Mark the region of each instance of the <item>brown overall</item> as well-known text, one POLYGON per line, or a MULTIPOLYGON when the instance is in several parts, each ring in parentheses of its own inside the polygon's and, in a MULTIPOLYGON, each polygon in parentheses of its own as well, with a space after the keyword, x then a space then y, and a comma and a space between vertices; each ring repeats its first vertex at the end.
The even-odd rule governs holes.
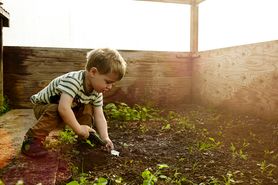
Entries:
MULTIPOLYGON (((42 140, 44 140, 46 136, 48 136, 49 133, 56 128, 63 128, 65 125, 58 111, 58 104, 35 104, 33 108, 34 113, 37 120, 37 121, 33 127, 29 129, 29 131, 25 135, 29 136, 42 140)), ((93 124, 93 112, 92 105, 88 104, 80 104, 80 105, 74 108, 73 109, 74 115, 75 113, 76 118, 80 125, 85 125, 92 126, 93 124)))

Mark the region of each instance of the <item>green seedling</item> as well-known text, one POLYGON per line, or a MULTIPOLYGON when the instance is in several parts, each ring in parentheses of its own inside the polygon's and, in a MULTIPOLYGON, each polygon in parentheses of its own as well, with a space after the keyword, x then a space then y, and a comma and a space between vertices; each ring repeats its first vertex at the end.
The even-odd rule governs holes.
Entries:
POLYGON ((96 185, 106 185, 108 184, 108 180, 107 179, 102 177, 98 178, 94 181, 93 182, 88 180, 88 177, 83 176, 81 177, 80 177, 79 181, 77 181, 75 180, 68 183, 65 185, 85 185, 89 184, 96 185))
POLYGON ((143 180, 144 178, 143 185, 154 185, 157 181, 157 179, 156 175, 152 174, 150 170, 148 169, 146 169, 142 174, 143 180))
POLYGON ((198 150, 203 151, 214 149, 220 146, 221 144, 222 143, 218 141, 217 143, 214 138, 210 137, 209 136, 208 140, 204 141, 204 142, 202 141, 197 143, 197 146, 198 150))
POLYGON ((66 184, 67 185, 80 185, 78 181, 72 181, 66 184))
POLYGON ((194 148, 193 146, 188 146, 187 149, 190 155, 191 153, 192 155, 194 148))
POLYGON ((167 117, 167 119, 172 120, 178 120, 180 116, 179 114, 173 111, 169 111, 167 117))
POLYGON ((145 125, 144 124, 140 124, 139 128, 142 134, 143 132, 143 134, 149 131, 149 128, 145 125))
POLYGON ((93 185, 107 185, 108 184, 108 180, 105 178, 101 177, 97 179, 96 182, 93 183, 93 185))
POLYGON ((260 168, 261 173, 263 174, 267 173, 268 176, 272 176, 273 175, 272 173, 276 168, 277 166, 273 164, 267 164, 267 163, 264 159, 262 162, 257 164, 260 168))
POLYGON ((183 162, 187 159, 183 157, 182 157, 180 159, 179 157, 179 162, 183 162))
POLYGON ((86 177, 80 177, 79 182, 77 181, 72 181, 66 185, 85 185, 89 182, 88 181, 86 177))
POLYGON ((237 184, 241 184, 244 182, 241 180, 235 180, 235 176, 239 174, 240 175, 242 176, 244 174, 239 171, 235 171, 235 172, 228 171, 226 175, 222 175, 223 181, 224 182, 220 184, 222 185, 222 184, 226 185, 237 184))
POLYGON ((2 106, 0 108, 0 115, 2 115, 9 111, 11 109, 9 103, 8 99, 6 96, 2 97, 1 103, 2 102, 3 102, 2 106))
POLYGON ((188 117, 182 116, 179 114, 175 112, 171 111, 169 111, 167 116, 166 119, 167 120, 169 120, 169 122, 176 122, 177 124, 180 128, 180 129, 184 130, 189 129, 194 129, 195 127, 196 126, 192 123, 190 121, 188 117))
POLYGON ((119 176, 114 176, 113 174, 113 177, 112 182, 115 182, 117 184, 123 184, 123 178, 119 176))
POLYGON ((181 116, 179 119, 178 124, 182 129, 195 129, 195 124, 191 123, 189 119, 190 118, 184 117, 181 116))
POLYGON ((242 148, 246 148, 251 144, 245 140, 247 139, 244 139, 244 141, 242 145, 242 148))
POLYGON ((133 109, 126 104, 124 103, 113 104, 115 103, 109 103, 104 107, 104 111, 107 118, 110 119, 122 121, 140 121, 155 120, 159 118, 160 117, 158 111, 152 108, 142 106, 138 105, 134 105, 133 109))
POLYGON ((231 143, 230 149, 232 152, 232 154, 233 158, 238 157, 242 159, 247 160, 248 156, 246 153, 244 153, 243 149, 239 149, 238 151, 233 143, 231 143))
POLYGON ((195 172, 198 168, 199 166, 198 165, 199 163, 198 162, 194 162, 194 164, 192 166, 192 172, 195 173, 195 172))
POLYGON ((60 132, 59 135, 59 139, 62 143, 69 144, 73 144, 77 142, 77 140, 78 136, 76 135, 72 129, 68 128, 64 129, 66 130, 60 132))
POLYGON ((165 164, 161 164, 163 165, 158 165, 157 169, 154 174, 153 172, 152 174, 151 169, 147 169, 143 172, 142 173, 142 177, 144 178, 143 185, 151 185, 155 184, 158 180, 158 179, 162 180, 166 184, 174 184, 179 185, 186 184, 190 184, 194 185, 195 183, 188 179, 176 170, 172 178, 167 176, 163 174, 162 173, 162 169, 167 168, 169 168, 169 166, 165 164))
POLYGON ((167 124, 163 125, 161 129, 164 130, 170 130, 171 129, 171 125, 169 123, 165 123, 167 124))
POLYGON ((214 177, 210 177, 209 183, 207 184, 212 185, 221 185, 221 181, 218 179, 214 177))
POLYGON ((93 148, 95 148, 95 144, 91 142, 91 141, 87 139, 86 142, 87 144, 93 148))
POLYGON ((241 148, 238 153, 239 158, 246 160, 247 160, 248 156, 246 153, 245 154, 241 148))
POLYGON ((182 176, 183 175, 176 170, 174 174, 174 177, 172 179, 170 178, 167 179, 167 182, 171 182, 171 184, 181 185, 186 184, 191 184, 193 185, 194 183, 188 179, 186 178, 188 177, 182 176))
POLYGON ((233 175, 230 171, 228 172, 227 173, 224 177, 224 175, 222 176, 224 181, 224 184, 226 185, 230 185, 235 183, 236 182, 233 177, 233 175))
POLYGON ((170 167, 166 164, 159 164, 156 171, 154 172, 156 173, 152 173, 150 169, 146 169, 146 170, 142 172, 141 176, 142 176, 144 180, 143 179, 143 184, 141 185, 153 185, 157 182, 158 178, 164 179, 168 179, 166 178, 168 177, 162 174, 162 169, 168 168, 170 167))
POLYGON ((81 173, 77 176, 79 177, 77 179, 79 180, 74 180, 66 184, 69 185, 85 185, 89 183, 88 177, 89 179, 89 174, 85 173, 81 173))
POLYGON ((234 144, 232 142, 230 148, 230 149, 232 152, 233 157, 235 158, 237 154, 236 148, 234 144))
POLYGON ((221 137, 223 136, 223 132, 222 131, 218 131, 217 134, 220 138, 221 137))

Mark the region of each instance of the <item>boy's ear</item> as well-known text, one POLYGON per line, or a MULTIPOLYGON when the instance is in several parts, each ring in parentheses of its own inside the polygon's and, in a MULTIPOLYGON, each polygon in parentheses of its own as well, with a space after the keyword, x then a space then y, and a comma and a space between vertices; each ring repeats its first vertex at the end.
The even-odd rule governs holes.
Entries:
POLYGON ((89 70, 89 73, 93 76, 98 72, 97 68, 93 67, 89 70))

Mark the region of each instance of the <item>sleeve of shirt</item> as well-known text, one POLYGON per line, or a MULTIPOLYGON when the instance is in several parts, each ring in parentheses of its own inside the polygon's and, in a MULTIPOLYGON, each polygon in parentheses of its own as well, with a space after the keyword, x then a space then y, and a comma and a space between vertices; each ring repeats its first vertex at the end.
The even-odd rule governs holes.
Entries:
POLYGON ((91 102, 92 105, 96 107, 103 106, 103 94, 101 93, 99 93, 96 97, 94 101, 91 102))
POLYGON ((73 78, 69 77, 65 78, 61 79, 61 80, 58 86, 57 87, 58 90, 62 92, 66 93, 72 97, 73 98, 75 97, 79 89, 79 85, 77 80, 73 78))

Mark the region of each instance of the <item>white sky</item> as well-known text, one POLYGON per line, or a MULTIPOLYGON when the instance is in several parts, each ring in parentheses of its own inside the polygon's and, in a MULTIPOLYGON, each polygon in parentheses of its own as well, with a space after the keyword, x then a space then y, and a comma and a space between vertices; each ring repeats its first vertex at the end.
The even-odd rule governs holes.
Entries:
MULTIPOLYGON (((118 49, 137 50, 185 51, 189 51, 190 45, 190 6, 188 5, 127 0, 81 0, 77 1, 69 0, 3 0, 3 6, 10 14, 10 28, 4 28, 4 45, 13 46, 67 47, 74 48, 82 48, 113 47, 118 49)), ((278 0, 207 0, 199 5, 199 50, 205 50, 232 46, 266 41, 278 39, 278 0)))

